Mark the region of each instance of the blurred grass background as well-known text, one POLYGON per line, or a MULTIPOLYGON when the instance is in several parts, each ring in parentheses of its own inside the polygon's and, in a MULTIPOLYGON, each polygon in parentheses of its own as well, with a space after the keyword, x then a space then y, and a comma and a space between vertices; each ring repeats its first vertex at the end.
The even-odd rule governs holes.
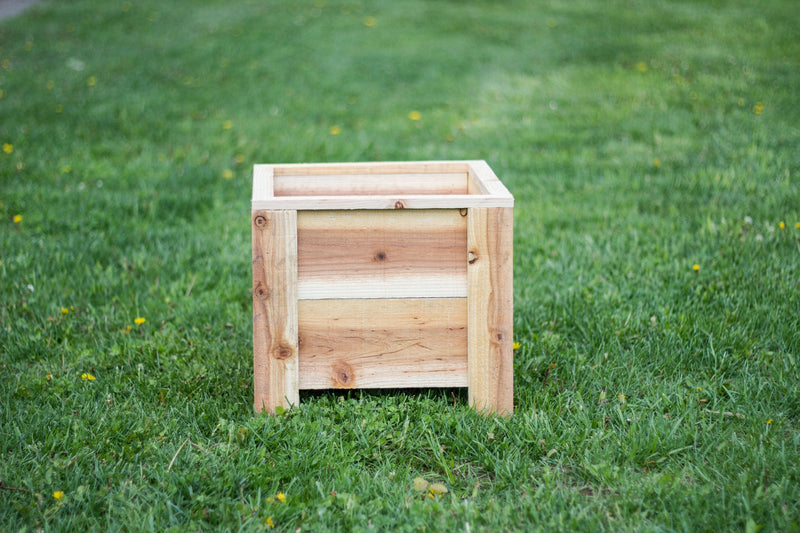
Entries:
POLYGON ((800 24, 793 1, 538 2, 376 1, 116 1, 42 2, 21 16, 0 23, 0 207, 0 522, 6 530, 143 529, 208 530, 611 530, 615 531, 792 530, 800 528, 798 356, 800 352, 800 24), (300 408, 277 418, 253 417, 249 218, 251 167, 257 163, 485 158, 515 196, 515 417, 482 418, 466 409, 463 390, 307 394, 300 408), (450 492, 429 497, 413 489, 415 476, 446 484, 450 492))

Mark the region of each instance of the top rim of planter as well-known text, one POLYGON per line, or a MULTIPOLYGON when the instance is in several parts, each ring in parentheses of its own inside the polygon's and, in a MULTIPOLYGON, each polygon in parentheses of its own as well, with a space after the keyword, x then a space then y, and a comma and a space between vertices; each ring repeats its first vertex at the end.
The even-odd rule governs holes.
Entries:
POLYGON ((489 208, 514 207, 514 198, 484 160, 461 161, 387 162, 349 163, 279 164, 254 164, 252 210, 412 209, 489 208))

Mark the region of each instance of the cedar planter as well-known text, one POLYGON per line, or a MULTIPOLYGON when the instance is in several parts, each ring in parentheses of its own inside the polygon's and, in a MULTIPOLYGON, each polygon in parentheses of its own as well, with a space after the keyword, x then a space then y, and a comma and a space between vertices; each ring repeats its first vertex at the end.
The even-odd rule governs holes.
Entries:
POLYGON ((484 161, 443 162, 255 165, 252 206, 254 357, 254 398, 256 412, 299 404, 299 389, 468 387, 470 405, 482 411, 510 414, 513 410, 513 264, 513 198, 484 161))

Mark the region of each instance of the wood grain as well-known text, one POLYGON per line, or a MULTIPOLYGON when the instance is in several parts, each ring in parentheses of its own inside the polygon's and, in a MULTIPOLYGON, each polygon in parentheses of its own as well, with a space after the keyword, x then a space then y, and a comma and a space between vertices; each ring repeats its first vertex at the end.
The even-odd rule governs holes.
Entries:
POLYGON ((420 210, 380 211, 367 210, 363 211, 307 211, 298 213, 298 299, 364 298, 467 297, 467 271, 465 258, 467 247, 466 217, 458 210, 420 210))
POLYGON ((408 173, 419 174, 452 173, 462 173, 467 172, 472 161, 400 161, 398 162, 361 162, 281 164, 273 165, 275 176, 298 175, 324 175, 331 174, 354 175, 371 174, 375 175, 384 174, 401 174, 408 173))
POLYGON ((357 388, 457 387, 467 386, 467 302, 465 298, 425 299, 351 300, 306 300, 298 302, 300 389, 357 388))
POLYGON ((274 178, 274 196, 319 196, 412 195, 467 195, 467 172, 460 173, 400 174, 343 174, 335 173, 323 175, 302 175, 280 176, 274 178))
POLYGON ((296 211, 254 211, 252 215, 253 322, 254 360, 254 403, 257 413, 266 410, 273 414, 278 406, 286 408, 299 403, 298 378, 297 274, 296 221, 296 211))
POLYGON ((509 208, 496 209, 469 209, 468 216, 468 351, 469 403, 477 410, 509 415, 513 412, 513 210, 509 208))
POLYGON ((294 196, 267 198, 252 201, 253 210, 264 209, 270 210, 283 209, 303 210, 364 209, 379 209, 383 210, 402 209, 443 209, 481 207, 487 208, 496 207, 513 207, 513 201, 512 197, 477 194, 451 195, 415 195, 409 193, 405 195, 358 195, 346 196, 342 195, 328 196, 294 196))

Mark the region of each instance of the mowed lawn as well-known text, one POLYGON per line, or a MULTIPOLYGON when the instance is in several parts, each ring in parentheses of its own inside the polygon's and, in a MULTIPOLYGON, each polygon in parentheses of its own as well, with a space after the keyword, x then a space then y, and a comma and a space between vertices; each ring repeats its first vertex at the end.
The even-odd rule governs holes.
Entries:
POLYGON ((0 22, 0 529, 10 531, 535 531, 796 531, 800 529, 800 23, 795 1, 443 1, 73 0, 43 1, 16 18, 0 22), (515 196, 515 413, 510 418, 483 416, 469 409, 464 389, 303 392, 300 406, 273 417, 253 413, 250 218, 252 164, 267 163, 485 159, 515 196))

